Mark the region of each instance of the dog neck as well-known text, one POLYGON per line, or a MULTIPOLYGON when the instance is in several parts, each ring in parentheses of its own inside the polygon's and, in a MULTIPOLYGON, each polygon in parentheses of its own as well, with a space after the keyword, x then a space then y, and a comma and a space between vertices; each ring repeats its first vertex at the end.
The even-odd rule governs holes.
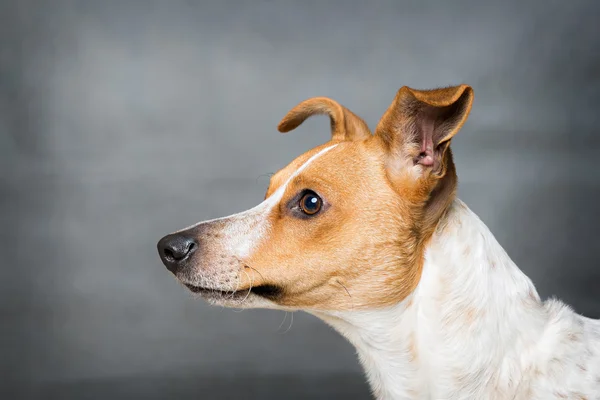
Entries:
POLYGON ((438 226, 425 252, 422 276, 416 290, 400 303, 391 308, 380 310, 314 313, 341 333, 355 346, 375 396, 380 399, 455 398, 468 394, 470 398, 487 398, 491 396, 507 396, 516 391, 526 369, 532 367, 527 362, 527 352, 534 348, 548 319, 548 312, 542 303, 531 281, 516 266, 480 219, 459 200, 455 200, 438 226))

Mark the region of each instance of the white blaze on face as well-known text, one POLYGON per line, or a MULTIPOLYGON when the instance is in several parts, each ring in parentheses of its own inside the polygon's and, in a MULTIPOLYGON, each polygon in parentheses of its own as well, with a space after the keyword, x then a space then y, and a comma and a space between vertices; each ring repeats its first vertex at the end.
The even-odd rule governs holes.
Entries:
POLYGON ((267 217, 270 212, 281 200, 289 183, 311 164, 314 161, 330 150, 336 147, 337 144, 327 147, 312 156, 298 169, 270 196, 257 206, 253 208, 243 212, 229 216, 202 222, 178 231, 181 232, 195 227, 199 225, 219 221, 227 224, 222 232, 223 237, 221 243, 228 253, 240 259, 248 257, 266 235, 270 228, 267 217))

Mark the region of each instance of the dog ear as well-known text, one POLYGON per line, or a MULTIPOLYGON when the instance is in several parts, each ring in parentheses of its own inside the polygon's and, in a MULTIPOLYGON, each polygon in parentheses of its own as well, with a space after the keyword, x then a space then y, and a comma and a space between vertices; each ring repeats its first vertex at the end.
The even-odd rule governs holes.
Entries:
POLYGON ((325 97, 314 97, 300 103, 290 110, 280 122, 278 126, 278 130, 283 133, 288 132, 294 129, 304 122, 307 118, 313 115, 320 115, 325 114, 329 116, 331 124, 332 141, 351 141, 364 139, 372 135, 367 125, 364 121, 349 110, 333 100, 325 97))
POLYGON ((404 86, 397 93, 394 100, 381 119, 376 128, 375 132, 385 143, 395 159, 404 166, 408 165, 412 167, 418 165, 424 168, 423 172, 430 171, 433 176, 444 176, 446 168, 445 154, 451 140, 465 122, 471 109, 474 95, 471 87, 467 85, 462 85, 431 90, 417 90, 404 86))

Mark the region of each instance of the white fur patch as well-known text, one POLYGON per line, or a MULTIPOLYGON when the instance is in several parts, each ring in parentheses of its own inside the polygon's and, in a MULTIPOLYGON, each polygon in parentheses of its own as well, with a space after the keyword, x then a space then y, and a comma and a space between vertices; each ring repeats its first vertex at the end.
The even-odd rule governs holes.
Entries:
POLYGON ((390 308, 369 311, 324 313, 315 314, 335 328, 356 347, 374 393, 380 399, 557 399, 562 398, 585 399, 600 399, 600 322, 579 316, 567 306, 556 300, 541 302, 531 280, 516 266, 481 220, 457 199, 452 207, 447 226, 443 232, 435 234, 427 251, 422 277, 416 290, 402 303, 390 308))

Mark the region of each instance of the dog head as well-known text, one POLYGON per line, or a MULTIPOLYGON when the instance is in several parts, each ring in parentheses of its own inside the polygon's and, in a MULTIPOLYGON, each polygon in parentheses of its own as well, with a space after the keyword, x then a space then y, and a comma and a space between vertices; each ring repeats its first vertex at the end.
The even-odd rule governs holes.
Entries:
POLYGON ((468 85, 423 91, 402 87, 372 134, 364 121, 343 106, 328 98, 313 98, 296 105, 283 119, 277 128, 283 133, 292 130, 313 114, 328 114, 331 122, 331 140, 303 154, 272 176, 264 201, 251 209, 228 217, 202 222, 164 237, 158 243, 159 254, 166 267, 188 288, 210 302, 232 307, 295 309, 322 311, 333 310, 353 310, 383 307, 400 302, 414 290, 420 279, 424 249, 444 212, 455 196, 456 176, 449 143, 467 119, 473 100, 473 91, 468 85))

